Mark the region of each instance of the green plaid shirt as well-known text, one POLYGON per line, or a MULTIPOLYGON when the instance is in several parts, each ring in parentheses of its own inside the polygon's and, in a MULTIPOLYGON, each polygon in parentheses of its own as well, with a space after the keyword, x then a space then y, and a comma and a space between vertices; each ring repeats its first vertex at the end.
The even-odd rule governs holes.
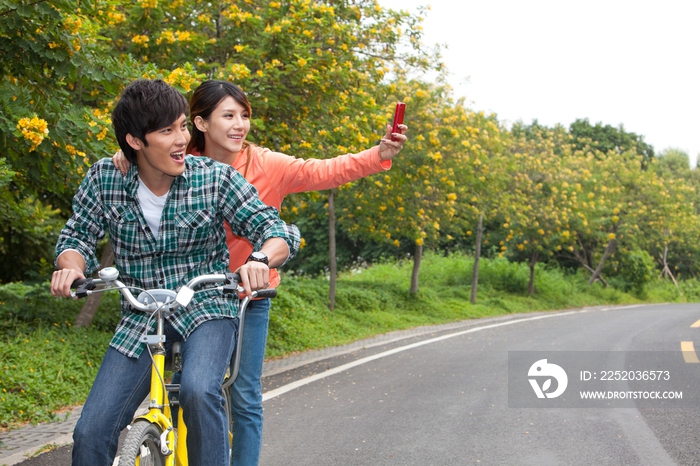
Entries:
MULTIPOLYGON (((132 165, 126 176, 122 176, 109 159, 103 159, 91 167, 73 200, 73 213, 60 234, 56 248, 56 257, 65 250, 74 249, 82 255, 87 265, 86 274, 92 274, 100 267, 95 252, 97 240, 109 234, 121 280, 128 286, 146 289, 166 289, 177 290, 191 279, 203 273, 227 273, 229 261, 223 222, 228 221, 236 235, 247 238, 258 250, 268 238, 281 237, 288 243, 291 258, 298 250, 300 237, 298 229, 281 221, 277 210, 262 203, 257 196, 257 191, 233 168, 204 157, 186 156, 184 173, 173 181, 162 214, 158 239, 156 240, 146 222, 137 197, 138 182, 136 166, 132 165)), ((210 291, 197 294, 187 309, 179 309, 167 318, 185 339, 200 324, 208 320, 237 317, 238 299, 221 296, 220 292, 210 291)), ((146 330, 149 315, 133 310, 122 298, 122 316, 110 345, 128 357, 138 357, 145 347, 138 339, 146 330)))

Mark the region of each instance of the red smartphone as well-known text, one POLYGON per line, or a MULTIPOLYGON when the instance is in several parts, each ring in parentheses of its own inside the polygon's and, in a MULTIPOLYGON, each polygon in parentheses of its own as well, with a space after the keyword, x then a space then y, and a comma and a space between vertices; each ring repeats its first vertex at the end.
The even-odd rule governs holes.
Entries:
MULTIPOLYGON (((405 110, 406 108, 406 104, 402 102, 397 102, 393 118, 392 128, 391 132, 396 133, 400 132, 398 126, 403 123, 405 110)), ((397 140, 392 135, 391 139, 393 142, 397 140)))

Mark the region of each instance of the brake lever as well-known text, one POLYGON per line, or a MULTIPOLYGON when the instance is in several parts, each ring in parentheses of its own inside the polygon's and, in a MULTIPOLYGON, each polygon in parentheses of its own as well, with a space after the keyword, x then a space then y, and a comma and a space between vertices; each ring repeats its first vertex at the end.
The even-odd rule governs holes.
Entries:
POLYGON ((83 298, 87 297, 90 291, 94 290, 96 288, 96 284, 93 282, 93 278, 88 278, 84 279, 79 279, 72 283, 76 287, 76 291, 70 294, 72 297, 83 298))
POLYGON ((237 294, 242 293, 245 291, 242 286, 239 285, 241 278, 238 273, 226 273, 226 283, 223 287, 222 294, 234 294, 239 295, 237 294))

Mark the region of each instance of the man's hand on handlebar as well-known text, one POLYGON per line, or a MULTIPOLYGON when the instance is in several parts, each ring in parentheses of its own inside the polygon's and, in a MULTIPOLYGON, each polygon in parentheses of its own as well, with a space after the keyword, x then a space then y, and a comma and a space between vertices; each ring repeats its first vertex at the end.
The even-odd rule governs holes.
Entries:
POLYGON ((238 268, 236 271, 241 277, 241 281, 240 285, 245 289, 245 292, 248 297, 252 298, 252 292, 258 290, 267 288, 270 284, 270 280, 269 267, 263 263, 254 261, 250 261, 238 268))
POLYGON ((53 272, 50 289, 52 295, 59 297, 71 297, 71 286, 75 280, 81 279, 85 278, 84 274, 78 270, 70 268, 64 268, 53 272))

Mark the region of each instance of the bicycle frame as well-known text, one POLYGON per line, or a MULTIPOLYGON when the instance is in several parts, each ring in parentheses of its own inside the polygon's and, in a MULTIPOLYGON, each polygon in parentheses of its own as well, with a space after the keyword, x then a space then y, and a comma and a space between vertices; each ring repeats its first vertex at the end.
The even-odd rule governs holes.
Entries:
POLYGON ((167 395, 168 391, 163 378, 165 371, 165 362, 166 358, 163 309, 157 311, 156 325, 157 329, 155 334, 142 337, 144 342, 150 346, 153 361, 150 382, 150 392, 149 411, 145 414, 136 418, 132 423, 140 418, 157 425, 162 433, 160 440, 160 450, 164 457, 166 466, 187 466, 186 431, 186 426, 182 417, 182 410, 178 410, 178 438, 176 438, 172 420, 172 410, 167 395), (157 341, 149 340, 151 336, 157 337, 157 341))

